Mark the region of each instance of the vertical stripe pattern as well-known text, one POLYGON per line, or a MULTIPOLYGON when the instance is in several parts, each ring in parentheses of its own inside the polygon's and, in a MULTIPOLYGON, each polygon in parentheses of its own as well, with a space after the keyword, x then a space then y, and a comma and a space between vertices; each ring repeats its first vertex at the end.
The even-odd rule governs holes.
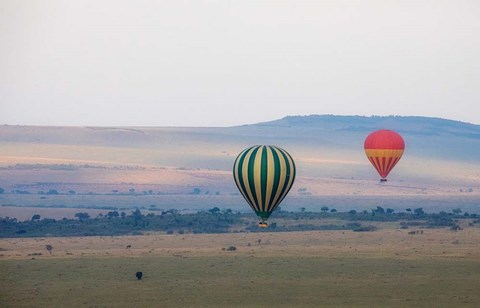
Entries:
POLYGON ((381 149, 379 150, 366 150, 367 157, 372 164, 375 168, 382 178, 386 178, 390 171, 393 169, 400 159, 403 153, 403 150, 387 150, 381 149))
POLYGON ((275 146, 263 145, 258 145, 246 149, 240 153, 235 161, 233 169, 233 176, 236 184, 242 195, 257 215, 266 220, 284 199, 293 185, 296 173, 295 165, 291 156, 284 150, 275 146))

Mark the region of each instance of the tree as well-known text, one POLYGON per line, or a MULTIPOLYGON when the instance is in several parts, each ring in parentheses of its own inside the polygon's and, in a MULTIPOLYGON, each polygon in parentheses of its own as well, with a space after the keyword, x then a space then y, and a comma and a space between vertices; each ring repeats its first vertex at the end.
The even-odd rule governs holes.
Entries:
POLYGON ((327 206, 323 206, 322 208, 321 206, 321 211, 324 212, 328 212, 329 208, 327 206))
POLYGON ((2 194, 6 191, 4 189, 0 187, 0 194, 2 194))
POLYGON ((143 275, 143 273, 141 272, 136 272, 136 276, 137 280, 141 280, 143 275))
POLYGON ((107 217, 110 218, 114 218, 119 217, 119 213, 116 211, 110 211, 107 213, 107 217))
POLYGON ((52 195, 58 195, 59 194, 57 190, 53 189, 51 189, 45 194, 52 195))
POLYGON ((45 246, 47 250, 50 254, 51 255, 52 254, 53 246, 49 244, 48 244, 45 246))
POLYGON ((213 214, 216 214, 220 212, 220 209, 217 207, 215 207, 209 210, 208 211, 213 214))
POLYGON ((76 193, 77 192, 73 190, 69 190, 68 193, 71 195, 75 195, 76 193))
POLYGON ((306 209, 305 207, 301 207, 300 210, 303 214, 304 213, 306 209))
POLYGON ((132 214, 134 221, 134 225, 137 226, 139 221, 143 220, 142 219, 142 215, 141 211, 138 208, 133 211, 132 210, 132 214))
POLYGON ((85 220, 90 218, 90 215, 89 214, 85 212, 82 213, 78 212, 80 213, 76 213, 75 216, 77 218, 81 221, 85 220))
POLYGON ((134 192, 135 194, 135 190, 136 189, 133 188, 129 189, 129 192, 133 194, 134 192))
POLYGON ((413 210, 414 214, 418 216, 422 216, 426 214, 425 213, 423 209, 424 208, 417 208, 413 210))
POLYGON ((201 193, 201 189, 199 188, 194 188, 193 190, 193 194, 197 195, 201 193))
POLYGON ((351 215, 354 215, 358 212, 355 210, 350 210, 348 213, 351 215))
POLYGON ((36 221, 40 220, 41 216, 38 214, 34 214, 31 219, 32 221, 36 221))
POLYGON ((329 211, 332 213, 336 213, 337 211, 337 210, 333 208, 329 211))
POLYGON ((386 213, 389 214, 393 214, 394 212, 394 210, 390 208, 387 208, 386 213))
POLYGON ((458 215, 463 212, 462 211, 460 208, 455 208, 457 209, 453 209, 452 212, 453 214, 458 215))
POLYGON ((411 208, 407 208, 406 210, 407 212, 411 212, 412 211, 411 208))

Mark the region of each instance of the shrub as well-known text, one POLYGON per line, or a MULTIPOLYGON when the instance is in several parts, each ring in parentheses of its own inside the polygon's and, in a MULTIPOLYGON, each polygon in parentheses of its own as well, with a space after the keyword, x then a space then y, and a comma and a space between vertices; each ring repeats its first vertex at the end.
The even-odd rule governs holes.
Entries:
POLYGON ((462 228, 458 225, 457 224, 453 224, 450 228, 450 230, 455 231, 463 230, 463 228, 462 228))
POLYGON ((375 226, 371 225, 367 226, 365 226, 354 229, 352 230, 355 232, 372 232, 377 230, 379 229, 375 226))

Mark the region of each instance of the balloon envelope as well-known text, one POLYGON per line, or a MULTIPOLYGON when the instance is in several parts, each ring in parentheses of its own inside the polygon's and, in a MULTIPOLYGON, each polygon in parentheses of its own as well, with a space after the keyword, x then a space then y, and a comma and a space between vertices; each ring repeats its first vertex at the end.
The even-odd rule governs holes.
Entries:
POLYGON ((389 130, 378 130, 368 135, 364 144, 365 154, 382 178, 382 181, 386 181, 386 178, 390 172, 398 162, 404 153, 405 145, 403 138, 396 132, 389 130))
POLYGON ((249 205, 263 221, 267 220, 271 213, 275 210, 285 197, 291 188, 294 181, 296 172, 294 162, 291 156, 284 150, 275 146, 263 145, 257 145, 246 149, 240 153, 236 159, 233 170, 233 174, 236 185, 249 205))

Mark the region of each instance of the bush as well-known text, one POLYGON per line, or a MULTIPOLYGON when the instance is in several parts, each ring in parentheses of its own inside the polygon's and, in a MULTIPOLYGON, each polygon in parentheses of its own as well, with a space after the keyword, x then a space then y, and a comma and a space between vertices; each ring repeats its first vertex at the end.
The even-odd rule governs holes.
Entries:
POLYGON ((455 231, 463 230, 463 228, 462 228, 458 225, 457 224, 453 224, 450 229, 450 230, 455 231))
POLYGON ((367 226, 365 226, 354 229, 352 230, 355 232, 371 232, 376 231, 379 229, 375 226, 371 225, 367 226))

